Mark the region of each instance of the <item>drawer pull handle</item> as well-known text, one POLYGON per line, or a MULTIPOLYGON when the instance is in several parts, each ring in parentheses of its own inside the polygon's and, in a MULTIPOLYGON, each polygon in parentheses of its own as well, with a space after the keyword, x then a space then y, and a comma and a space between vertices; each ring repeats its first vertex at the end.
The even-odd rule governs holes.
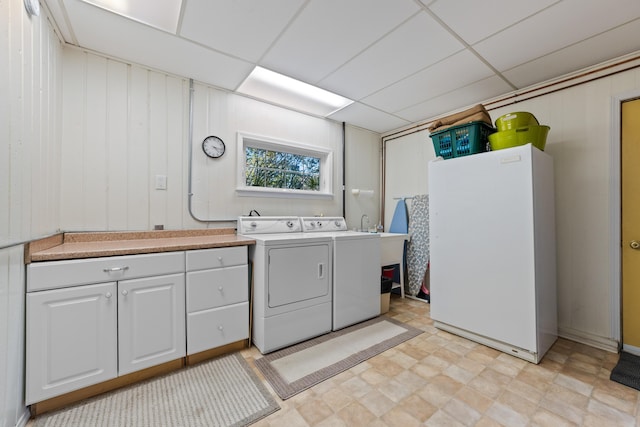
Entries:
POLYGON ((127 266, 124 266, 120 267, 115 267, 107 268, 103 269, 104 272, 108 273, 122 271, 124 272, 130 268, 127 266))
POLYGON ((123 289, 121 293, 123 293, 121 294, 125 296, 128 295, 128 291, 125 289, 124 291, 123 289))
POLYGON ((112 297, 112 296, 111 292, 107 292, 105 295, 106 298, 108 299, 112 297))
POLYGON ((218 290, 222 295, 223 291, 223 286, 219 286, 218 290))
POLYGON ((219 256, 218 255, 218 260, 221 264, 223 260, 223 257, 219 256))
POLYGON ((218 330, 221 331, 223 331, 223 327, 221 324, 219 327, 218 325, 218 330))

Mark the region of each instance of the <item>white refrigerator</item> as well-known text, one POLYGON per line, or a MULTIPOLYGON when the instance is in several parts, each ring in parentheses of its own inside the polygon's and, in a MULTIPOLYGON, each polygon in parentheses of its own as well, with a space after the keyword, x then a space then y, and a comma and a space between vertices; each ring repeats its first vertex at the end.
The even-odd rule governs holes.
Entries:
POLYGON ((553 160, 549 155, 528 144, 513 148, 445 160, 437 159, 429 163, 430 258, 431 316, 437 327, 537 364, 557 338, 556 265, 553 160))

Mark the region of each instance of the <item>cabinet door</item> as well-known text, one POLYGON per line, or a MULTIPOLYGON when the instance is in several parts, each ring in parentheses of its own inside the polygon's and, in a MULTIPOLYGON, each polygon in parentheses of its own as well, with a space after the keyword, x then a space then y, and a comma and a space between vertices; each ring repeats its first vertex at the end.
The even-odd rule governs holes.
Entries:
POLYGON ((177 274, 118 282, 118 307, 119 375, 125 374, 183 357, 186 353, 185 334, 185 275, 177 274))
POLYGON ((32 404, 65 393, 117 377, 117 365, 116 282, 111 282, 97 285, 89 285, 49 291, 27 293, 26 335, 26 404, 32 404))

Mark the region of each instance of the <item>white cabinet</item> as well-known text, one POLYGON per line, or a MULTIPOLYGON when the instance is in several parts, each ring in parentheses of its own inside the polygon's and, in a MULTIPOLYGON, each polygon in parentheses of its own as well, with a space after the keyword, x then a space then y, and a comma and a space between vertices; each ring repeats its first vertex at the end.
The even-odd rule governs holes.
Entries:
POLYGON ((26 403, 31 404, 138 370, 185 356, 184 251, 161 254, 33 263, 27 266, 26 371, 26 403), (161 276, 135 277, 161 271, 161 276), (83 284, 90 280, 104 283, 83 284))
POLYGON ((55 396, 116 377, 117 373, 117 349, 116 282, 109 282, 101 284, 30 293, 27 295, 26 362, 26 403, 31 404, 55 396))
POLYGON ((190 355, 238 341, 249 337, 249 308, 247 247, 239 247, 210 249, 186 252, 187 281, 186 290, 187 330, 187 354, 190 355))
POLYGON ((185 282, 183 273, 163 276, 130 280, 118 282, 118 374, 122 375, 162 363, 177 359, 185 355, 185 282))

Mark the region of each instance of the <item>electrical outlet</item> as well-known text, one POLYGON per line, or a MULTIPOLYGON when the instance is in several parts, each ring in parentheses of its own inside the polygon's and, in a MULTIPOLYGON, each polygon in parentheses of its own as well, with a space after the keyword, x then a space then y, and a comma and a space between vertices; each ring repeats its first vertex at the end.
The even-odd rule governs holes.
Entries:
POLYGON ((167 188, 167 176, 165 175, 156 175, 155 178, 155 188, 158 190, 166 190, 167 188))

